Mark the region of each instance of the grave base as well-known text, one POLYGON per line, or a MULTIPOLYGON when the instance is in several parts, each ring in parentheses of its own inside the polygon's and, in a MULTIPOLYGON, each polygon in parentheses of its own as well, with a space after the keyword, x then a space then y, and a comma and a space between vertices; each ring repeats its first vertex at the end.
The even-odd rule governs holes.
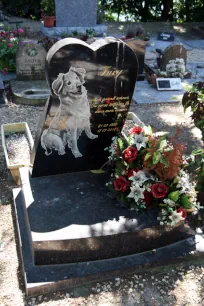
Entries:
POLYGON ((46 81, 41 80, 35 81, 24 81, 12 80, 11 82, 10 80, 11 89, 14 96, 14 99, 17 105, 18 104, 31 105, 36 106, 45 105, 45 104, 47 100, 50 95, 50 91, 46 81))
POLYGON ((44 35, 53 37, 60 36, 64 33, 71 34, 76 31, 79 34, 86 34, 86 30, 91 30, 89 29, 95 30, 96 36, 102 36, 107 33, 107 26, 105 25, 95 25, 97 26, 89 27, 54 27, 50 28, 42 26, 41 29, 41 31, 44 35))
POLYGON ((87 172, 29 179, 28 167, 20 169, 22 188, 13 189, 20 245, 24 271, 26 290, 28 295, 34 295, 68 287, 85 282, 110 277, 125 269, 142 268, 165 263, 187 255, 192 252, 197 252, 203 243, 202 238, 198 243, 195 232, 187 225, 181 225, 174 228, 158 226, 155 210, 138 215, 124 207, 117 206, 117 202, 107 196, 107 189, 104 185, 107 178, 102 174, 95 174, 87 172))

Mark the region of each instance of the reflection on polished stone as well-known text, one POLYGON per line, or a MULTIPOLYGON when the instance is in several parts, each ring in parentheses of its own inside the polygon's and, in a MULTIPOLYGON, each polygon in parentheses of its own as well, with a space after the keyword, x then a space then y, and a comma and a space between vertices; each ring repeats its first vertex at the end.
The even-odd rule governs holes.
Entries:
POLYGON ((49 51, 47 57, 47 79, 52 92, 44 111, 39 128, 32 159, 33 167, 33 177, 97 169, 101 168, 107 160, 108 156, 104 149, 110 145, 113 136, 120 132, 122 128, 129 109, 136 81, 138 69, 138 64, 137 59, 132 49, 123 42, 112 38, 107 38, 96 41, 92 45, 88 45, 84 42, 77 39, 65 39, 57 42, 49 51))

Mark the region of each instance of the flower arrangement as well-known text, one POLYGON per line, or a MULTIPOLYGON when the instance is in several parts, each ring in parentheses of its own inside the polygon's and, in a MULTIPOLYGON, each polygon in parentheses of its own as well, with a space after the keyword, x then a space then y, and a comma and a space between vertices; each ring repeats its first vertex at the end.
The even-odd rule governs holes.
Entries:
POLYGON ((170 60, 168 64, 166 66, 166 71, 167 77, 178 77, 182 79, 183 79, 186 73, 185 64, 184 59, 180 58, 176 58, 175 60, 170 60))
POLYGON ((131 209, 139 212, 153 208, 157 208, 159 212, 158 219, 161 225, 167 224, 172 226, 184 221, 190 213, 199 211, 200 205, 197 201, 197 194, 195 190, 195 182, 191 181, 187 168, 188 164, 194 157, 193 155, 189 156, 184 155, 185 146, 176 141, 177 135, 170 139, 157 133, 153 133, 151 127, 142 127, 133 125, 126 136, 123 134, 113 138, 112 144, 107 149, 109 153, 109 159, 111 166, 111 180, 106 184, 115 195, 119 201, 126 205, 131 209))
POLYGON ((24 33, 24 29, 19 28, 17 32, 16 30, 10 31, 4 31, 0 32, 0 69, 4 75, 7 71, 15 71, 15 63, 16 53, 18 48, 19 42, 20 44, 21 40, 18 36, 20 34, 24 33))

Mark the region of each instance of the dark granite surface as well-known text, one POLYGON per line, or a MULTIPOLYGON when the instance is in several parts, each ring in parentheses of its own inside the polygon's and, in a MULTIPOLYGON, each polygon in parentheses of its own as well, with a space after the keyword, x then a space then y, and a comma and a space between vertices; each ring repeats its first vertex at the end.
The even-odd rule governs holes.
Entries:
POLYGON ((112 137, 116 135, 122 128, 129 109, 136 81, 138 69, 138 63, 137 58, 132 49, 122 41, 118 41, 113 38, 99 39, 91 45, 89 45, 77 39, 66 39, 58 41, 49 51, 47 57, 47 78, 49 85, 52 89, 52 94, 45 108, 39 127, 32 156, 33 170, 32 176, 35 177, 98 169, 104 165, 108 158, 108 152, 103 150, 110 145, 112 141, 112 137), (85 133, 87 125, 94 137, 85 133), (76 92, 76 88, 81 89, 76 92))
POLYGON ((59 175, 50 177, 32 178, 30 180, 34 201, 28 208, 28 213, 32 232, 44 233, 67 228, 66 234, 70 239, 106 235, 142 229, 148 227, 159 224, 157 220, 155 211, 138 215, 133 211, 128 210, 126 207, 117 206, 118 202, 108 196, 109 189, 104 185, 108 181, 108 177, 104 174, 97 174, 87 171, 87 172, 59 175))

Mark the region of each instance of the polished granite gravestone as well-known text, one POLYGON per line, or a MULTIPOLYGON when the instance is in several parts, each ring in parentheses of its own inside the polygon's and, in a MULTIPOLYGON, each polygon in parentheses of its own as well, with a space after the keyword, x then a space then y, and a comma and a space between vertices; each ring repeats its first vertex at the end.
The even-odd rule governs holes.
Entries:
POLYGON ((50 36, 59 36, 63 34, 63 33, 67 33, 71 34, 75 32, 82 34, 86 34, 86 30, 94 30, 96 36, 102 35, 107 32, 107 26, 102 24, 97 24, 97 0, 68 0, 70 1, 64 0, 55 0, 56 24, 56 26, 50 28, 42 26, 41 30, 45 35, 50 36))
POLYGON ((21 188, 14 189, 14 199, 18 232, 23 263, 25 286, 28 295, 33 295, 45 293, 90 281, 113 277, 123 270, 141 269, 156 265, 167 264, 179 258, 185 260, 185 256, 192 253, 203 252, 204 240, 191 229, 188 224, 182 224, 176 227, 159 226, 156 211, 152 210, 138 215, 134 212, 122 206, 114 199, 110 197, 105 183, 108 178, 106 174, 95 174, 88 171, 82 173, 68 174, 37 178, 30 178, 28 168, 20 168, 21 188))
POLYGON ((109 38, 98 40, 90 45, 78 39, 67 38, 57 42, 49 51, 47 57, 46 68, 47 79, 49 83, 52 93, 46 105, 38 130, 32 157, 33 169, 32 177, 72 172, 99 169, 108 161, 108 152, 103 150, 110 145, 113 137, 117 135, 121 130, 128 112, 136 82, 138 69, 138 63, 137 58, 132 49, 123 42, 113 38, 109 38))

